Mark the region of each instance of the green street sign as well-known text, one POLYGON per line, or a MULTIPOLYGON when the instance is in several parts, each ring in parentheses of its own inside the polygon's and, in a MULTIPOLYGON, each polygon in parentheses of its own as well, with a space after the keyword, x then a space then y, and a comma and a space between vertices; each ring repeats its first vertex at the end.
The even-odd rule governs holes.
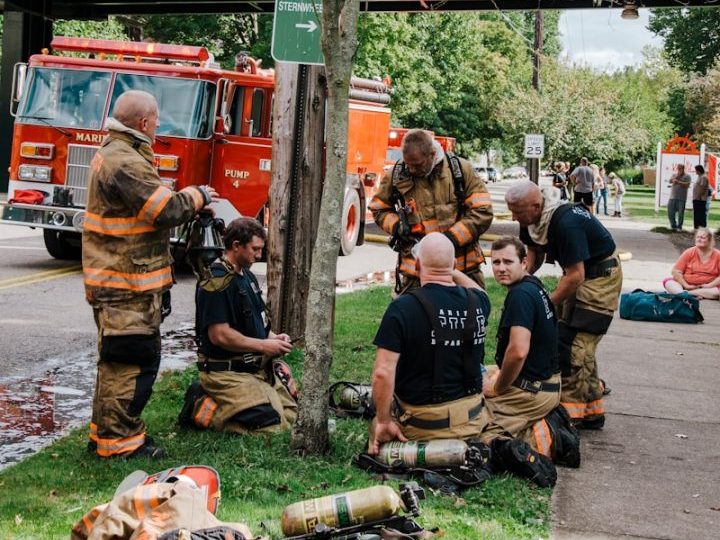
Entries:
POLYGON ((322 0, 276 0, 274 16, 271 55, 276 61, 280 61, 307 64, 325 64, 321 48, 321 32, 318 18, 322 13, 322 0))

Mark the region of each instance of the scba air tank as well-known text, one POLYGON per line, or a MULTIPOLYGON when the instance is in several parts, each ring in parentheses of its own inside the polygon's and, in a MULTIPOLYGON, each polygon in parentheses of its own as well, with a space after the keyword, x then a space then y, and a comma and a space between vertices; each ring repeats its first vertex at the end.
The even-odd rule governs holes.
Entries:
POLYGON ((372 400, 372 386, 366 385, 347 385, 340 393, 338 401, 338 405, 342 408, 348 410, 356 410, 368 403, 372 400))
POLYGON ((322 523, 331 528, 340 528, 355 524, 372 522, 389 518, 406 509, 399 494, 389 486, 374 486, 372 487, 291 504, 284 509, 281 520, 281 527, 284 534, 288 536, 293 536, 311 533, 317 524, 322 523))
POLYGON ((392 442, 381 445, 377 459, 381 463, 393 467, 428 467, 433 468, 462 466, 466 461, 469 446, 462 440, 448 439, 447 440, 392 442))

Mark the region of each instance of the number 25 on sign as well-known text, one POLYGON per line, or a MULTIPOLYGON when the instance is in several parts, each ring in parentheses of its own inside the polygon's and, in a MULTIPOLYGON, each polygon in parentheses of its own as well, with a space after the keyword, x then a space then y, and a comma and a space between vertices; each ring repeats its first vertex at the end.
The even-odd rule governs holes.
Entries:
POLYGON ((540 134, 526 134, 524 142, 524 158, 542 158, 544 155, 544 135, 540 134))

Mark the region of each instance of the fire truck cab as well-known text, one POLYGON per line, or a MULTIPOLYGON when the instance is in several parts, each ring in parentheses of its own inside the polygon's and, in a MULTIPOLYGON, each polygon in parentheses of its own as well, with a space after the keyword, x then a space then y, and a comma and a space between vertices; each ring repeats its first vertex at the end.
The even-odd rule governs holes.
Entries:
MULTIPOLYGON (((189 185, 212 184, 222 199, 213 206, 217 215, 227 221, 240 215, 261 217, 267 204, 271 173, 271 129, 274 71, 259 69, 253 59, 241 56, 235 71, 220 70, 204 47, 57 37, 52 42, 53 52, 31 56, 29 63, 16 65, 13 89, 14 136, 9 176, 8 202, 2 206, 1 223, 43 228, 46 247, 51 255, 61 259, 78 257, 87 196, 88 168, 107 131, 103 128, 118 96, 130 89, 146 90, 158 99, 160 120, 154 147, 156 167, 163 182, 177 190, 189 185)), ((365 190, 380 177, 390 122, 387 88, 361 78, 356 82, 372 88, 362 90, 360 98, 351 100, 349 120, 350 141, 342 239, 342 254, 349 253, 363 238, 365 190)))

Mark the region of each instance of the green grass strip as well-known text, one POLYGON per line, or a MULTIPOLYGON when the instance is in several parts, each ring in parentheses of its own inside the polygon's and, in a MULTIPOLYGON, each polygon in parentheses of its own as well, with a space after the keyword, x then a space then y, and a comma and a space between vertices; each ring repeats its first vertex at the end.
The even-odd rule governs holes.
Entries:
MULTIPOLYGON (((285 505, 301 500, 374 485, 376 481, 370 475, 350 465, 352 457, 363 449, 367 438, 367 423, 361 420, 338 419, 330 454, 321 458, 301 458, 289 453, 289 433, 267 436, 241 436, 178 429, 175 422, 182 403, 185 388, 196 375, 195 367, 182 372, 170 373, 160 378, 144 415, 150 432, 172 457, 156 462, 144 460, 101 460, 86 451, 87 430, 79 429, 18 464, 0 473, 0 539, 67 539, 72 525, 95 505, 108 501, 123 478, 138 468, 151 473, 182 464, 205 464, 215 467, 221 475, 222 497, 218 517, 225 521, 243 521, 255 533, 281 539, 279 519, 285 505)), ((436 496, 428 490, 419 522, 427 527, 441 527, 448 538, 527 539, 549 536, 549 503, 551 490, 537 488, 522 480, 501 476, 465 493, 462 499, 436 496)), ((335 353, 330 380, 369 382, 375 351, 372 341, 390 297, 390 288, 374 287, 367 290, 337 297, 335 353)), ((493 309, 490 319, 485 363, 493 363, 497 322, 505 293, 493 280, 488 286, 493 309)), ((294 351, 289 360, 300 379, 301 354, 294 351)))

